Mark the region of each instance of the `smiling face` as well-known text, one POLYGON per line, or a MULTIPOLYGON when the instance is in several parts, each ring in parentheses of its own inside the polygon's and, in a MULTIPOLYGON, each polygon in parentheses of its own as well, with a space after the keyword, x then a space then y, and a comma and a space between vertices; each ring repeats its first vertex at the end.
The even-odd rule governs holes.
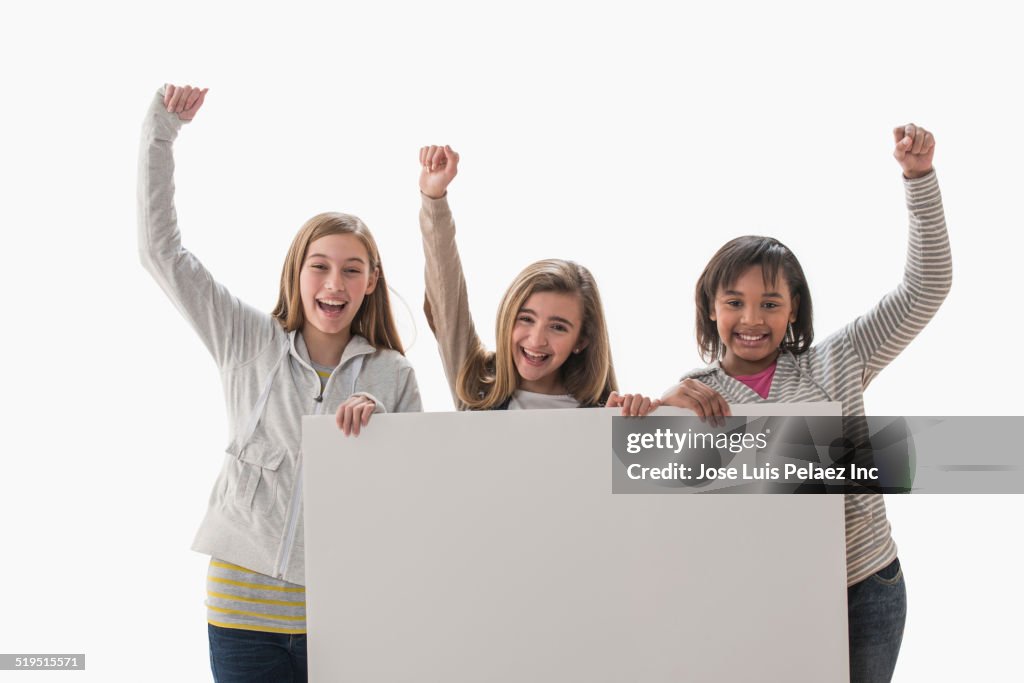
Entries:
POLYGON ((376 287, 377 271, 371 264, 367 250, 360 238, 353 234, 334 234, 321 237, 311 242, 301 266, 299 281, 300 294, 304 317, 302 332, 312 359, 327 365, 337 363, 345 346, 351 337, 351 324, 364 299, 376 287))
POLYGON ((775 283, 765 284, 762 267, 753 265, 731 284, 718 289, 710 318, 716 323, 718 334, 726 349, 722 362, 723 369, 731 376, 756 374, 774 362, 785 337, 788 324, 795 321, 799 300, 791 295, 789 285, 781 274, 775 283))
POLYGON ((580 338, 583 319, 583 304, 579 295, 556 292, 535 292, 526 301, 518 312, 511 336, 511 349, 516 369, 520 377, 519 388, 528 391, 549 394, 565 393, 559 370, 572 353, 581 351, 585 344, 580 338))

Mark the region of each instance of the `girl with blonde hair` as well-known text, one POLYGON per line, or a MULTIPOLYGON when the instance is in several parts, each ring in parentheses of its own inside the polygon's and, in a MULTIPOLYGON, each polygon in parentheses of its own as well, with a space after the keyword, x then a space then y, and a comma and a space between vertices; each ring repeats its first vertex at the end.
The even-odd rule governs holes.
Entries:
POLYGON ((207 613, 211 666, 215 681, 306 680, 306 646, 301 457, 301 416, 335 413, 340 429, 357 435, 374 412, 420 411, 421 403, 413 369, 405 357, 392 316, 383 266, 373 235, 357 217, 329 212, 311 218, 298 232, 284 261, 278 302, 271 315, 253 308, 231 295, 181 243, 174 203, 172 144, 183 124, 192 120, 205 101, 206 89, 168 86, 155 97, 144 122, 139 165, 139 244, 142 263, 199 335, 217 363, 224 385, 231 439, 205 516, 192 548, 211 556, 207 580, 207 613))
POLYGON ((448 146, 429 146, 420 149, 422 207, 420 221, 426 265, 425 313, 439 345, 444 370, 457 408, 475 410, 590 407, 595 406, 621 407, 624 415, 645 415, 659 404, 642 395, 618 395, 603 307, 596 282, 587 268, 571 261, 550 259, 530 264, 516 277, 502 299, 497 316, 496 351, 487 351, 478 336, 469 311, 466 285, 455 240, 455 226, 447 200, 447 187, 456 175, 460 156, 448 146))

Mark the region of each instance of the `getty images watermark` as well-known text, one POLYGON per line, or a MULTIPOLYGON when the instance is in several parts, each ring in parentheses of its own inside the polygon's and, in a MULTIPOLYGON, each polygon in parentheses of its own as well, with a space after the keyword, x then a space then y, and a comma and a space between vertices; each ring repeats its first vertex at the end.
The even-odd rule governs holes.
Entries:
POLYGON ((694 417, 613 418, 613 493, 1024 493, 1024 463, 1019 454, 1024 417, 732 417, 717 426, 694 417))

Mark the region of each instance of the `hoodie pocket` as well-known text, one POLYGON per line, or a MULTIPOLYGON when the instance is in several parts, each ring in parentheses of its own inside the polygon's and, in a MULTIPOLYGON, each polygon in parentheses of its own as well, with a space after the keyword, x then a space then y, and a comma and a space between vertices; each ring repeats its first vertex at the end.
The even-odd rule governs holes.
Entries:
POLYGON ((233 492, 229 490, 228 495, 232 497, 234 504, 244 510, 255 510, 259 512, 267 512, 276 505, 278 470, 287 453, 286 449, 262 440, 256 439, 247 444, 239 450, 232 444, 226 452, 236 458, 233 492))

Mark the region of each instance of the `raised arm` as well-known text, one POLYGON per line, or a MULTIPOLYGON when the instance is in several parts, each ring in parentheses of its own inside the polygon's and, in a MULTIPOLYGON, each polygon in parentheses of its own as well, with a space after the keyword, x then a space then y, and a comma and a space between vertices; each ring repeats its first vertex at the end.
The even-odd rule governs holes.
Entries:
POLYGON ((216 282, 195 256, 182 247, 174 203, 174 163, 172 146, 181 126, 194 118, 205 101, 207 89, 168 85, 154 97, 143 124, 138 171, 138 236, 140 261, 195 330, 221 367, 255 355, 272 337, 273 320, 269 315, 252 309, 232 296, 223 286, 216 282))
POLYGON ((887 365, 903 350, 934 316, 948 293, 952 283, 952 262, 940 192, 932 164, 935 145, 934 137, 929 131, 911 124, 894 128, 895 149, 893 154, 903 170, 907 204, 909 212, 909 237, 906 263, 902 281, 869 312, 853 321, 847 328, 854 349, 862 364, 862 386, 866 387, 878 372, 887 365))
POLYGON ((462 405, 457 396, 456 383, 464 362, 483 348, 469 310, 466 284, 455 240, 455 225, 446 198, 447 187, 457 172, 459 155, 449 147, 429 146, 420 149, 421 172, 419 181, 422 198, 420 222, 425 260, 425 295, 424 310, 429 324, 437 340, 444 370, 456 406, 462 405))

